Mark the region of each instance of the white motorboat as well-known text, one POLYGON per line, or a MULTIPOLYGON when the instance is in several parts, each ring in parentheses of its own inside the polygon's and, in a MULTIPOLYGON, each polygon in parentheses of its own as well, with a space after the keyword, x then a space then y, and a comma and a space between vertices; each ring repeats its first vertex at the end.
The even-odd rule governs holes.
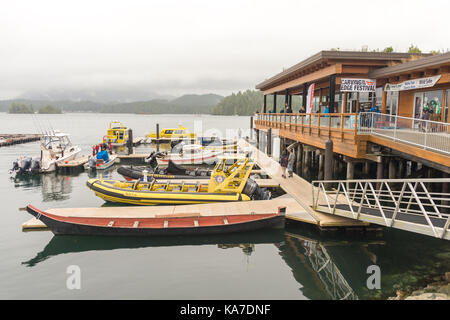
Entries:
POLYGON ((47 133, 42 136, 40 140, 40 157, 33 158, 25 156, 26 157, 21 156, 17 160, 13 162, 13 167, 10 171, 11 175, 14 176, 24 174, 32 174, 52 172, 56 170, 57 164, 72 160, 81 152, 81 148, 72 144, 67 134, 55 130, 50 133, 47 133))
POLYGON ((56 130, 51 133, 43 135, 40 140, 41 151, 40 164, 40 172, 51 172, 55 171, 58 163, 62 163, 75 159, 77 155, 81 152, 81 148, 72 144, 67 134, 56 130))
POLYGON ((172 153, 168 154, 163 157, 157 157, 158 164, 161 165, 162 164, 167 165, 170 160, 177 164, 214 164, 217 160, 217 156, 221 155, 224 152, 221 150, 215 150, 203 149, 201 145, 195 144, 189 144, 181 146, 178 152, 177 148, 172 149, 172 153))

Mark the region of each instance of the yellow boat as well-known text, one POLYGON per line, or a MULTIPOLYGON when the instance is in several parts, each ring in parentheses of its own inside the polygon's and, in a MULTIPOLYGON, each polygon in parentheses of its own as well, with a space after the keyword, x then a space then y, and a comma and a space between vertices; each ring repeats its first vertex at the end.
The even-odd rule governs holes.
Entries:
MULTIPOLYGON (((113 180, 93 179, 88 180, 87 185, 98 196, 106 201, 138 205, 179 204, 194 204, 218 202, 239 201, 247 201, 253 198, 260 198, 265 199, 270 198, 270 192, 260 189, 252 179, 248 179, 254 165, 254 163, 247 158, 242 160, 238 160, 233 164, 229 166, 226 165, 226 158, 219 161, 214 170, 209 181, 193 184, 192 182, 172 183, 160 183, 155 180, 149 182, 145 182, 138 180, 133 182, 113 180)), ((147 180, 145 176, 143 181, 147 180)))
POLYGON ((126 145, 129 139, 129 128, 125 127, 120 121, 111 121, 109 125, 109 127, 107 131, 107 135, 103 137, 103 143, 109 144, 110 142, 113 147, 124 146, 126 145))
MULTIPOLYGON (((162 129, 159 135, 159 143, 166 143, 174 141, 185 140, 191 140, 191 143, 197 143, 197 137, 195 133, 190 133, 186 127, 185 128, 181 125, 177 128, 170 128, 162 129)), ((151 142, 158 139, 156 132, 154 132, 147 135, 146 134, 146 138, 147 142, 151 142)))

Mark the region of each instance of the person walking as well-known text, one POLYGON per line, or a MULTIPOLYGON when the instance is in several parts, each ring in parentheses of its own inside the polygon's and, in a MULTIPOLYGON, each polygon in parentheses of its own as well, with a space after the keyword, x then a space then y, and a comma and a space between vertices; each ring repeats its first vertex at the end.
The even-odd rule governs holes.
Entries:
POLYGON ((286 178, 286 170, 288 163, 288 157, 289 159, 288 151, 285 149, 284 149, 280 157, 280 164, 282 168, 282 177, 285 178, 286 178))
POLYGON ((288 163, 287 165, 288 177, 293 177, 293 171, 295 160, 295 154, 293 150, 293 148, 292 148, 290 149, 289 150, 288 163))

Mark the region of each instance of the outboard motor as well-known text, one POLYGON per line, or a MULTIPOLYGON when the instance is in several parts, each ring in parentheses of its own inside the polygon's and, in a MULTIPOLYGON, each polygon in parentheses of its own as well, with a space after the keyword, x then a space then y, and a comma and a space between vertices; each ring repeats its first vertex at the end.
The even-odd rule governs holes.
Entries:
POLYGON ((25 172, 29 171, 30 167, 31 167, 31 163, 32 159, 31 157, 26 157, 22 159, 19 164, 20 170, 21 173, 25 173, 25 172))
POLYGON ((18 171, 19 169, 19 161, 21 160, 17 159, 14 161, 13 162, 13 169, 12 167, 11 171, 18 171))
POLYGON ((39 173, 40 169, 40 160, 37 158, 33 159, 32 158, 31 165, 31 173, 35 174, 38 173, 39 173))
POLYGON ((90 169, 96 169, 96 159, 94 157, 90 157, 89 160, 88 164, 90 169))
POLYGON ((250 197, 251 199, 256 200, 269 200, 271 197, 271 192, 265 188, 260 188, 257 184, 252 178, 248 178, 243 190, 243 193, 250 197))

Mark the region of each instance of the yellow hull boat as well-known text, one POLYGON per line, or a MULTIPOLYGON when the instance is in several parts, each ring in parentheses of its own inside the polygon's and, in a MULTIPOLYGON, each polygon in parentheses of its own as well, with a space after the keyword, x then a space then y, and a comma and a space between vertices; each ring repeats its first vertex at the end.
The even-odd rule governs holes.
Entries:
POLYGON ((258 198, 265 199, 270 198, 270 192, 260 189, 252 179, 248 179, 254 164, 249 162, 248 158, 245 159, 236 161, 233 165, 226 166, 226 159, 220 160, 213 172, 210 179, 204 182, 195 184, 191 182, 171 183, 172 182, 161 183, 156 180, 149 182, 145 181, 147 177, 144 177, 143 181, 126 181, 95 179, 88 180, 87 185, 98 197, 110 202, 123 203, 137 205, 180 204, 195 204, 219 202, 240 201, 247 201, 253 198, 258 198))

